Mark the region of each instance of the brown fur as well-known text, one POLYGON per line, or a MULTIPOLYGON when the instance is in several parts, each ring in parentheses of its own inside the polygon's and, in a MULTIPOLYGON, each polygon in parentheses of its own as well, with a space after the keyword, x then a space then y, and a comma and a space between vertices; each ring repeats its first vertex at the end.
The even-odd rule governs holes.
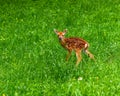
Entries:
POLYGON ((66 60, 68 60, 73 49, 76 53, 77 60, 76 65, 77 67, 82 58, 81 55, 81 51, 83 50, 88 54, 91 59, 94 59, 94 57, 88 50, 89 45, 88 42, 80 38, 74 37, 69 38, 65 38, 64 36, 67 31, 67 30, 62 31, 64 32, 60 32, 56 30, 53 31, 57 34, 57 35, 59 39, 60 44, 66 49, 68 50, 68 54, 66 58, 66 60))

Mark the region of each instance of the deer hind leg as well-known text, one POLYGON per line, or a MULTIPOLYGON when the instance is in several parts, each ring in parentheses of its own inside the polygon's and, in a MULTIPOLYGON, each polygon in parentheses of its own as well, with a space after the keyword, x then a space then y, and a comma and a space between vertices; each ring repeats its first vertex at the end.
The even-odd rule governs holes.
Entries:
POLYGON ((80 61, 81 61, 82 57, 81 56, 81 50, 79 49, 80 50, 75 50, 76 52, 77 61, 76 62, 76 66, 78 66, 80 61))
POLYGON ((68 50, 68 53, 66 57, 66 60, 67 62, 70 57, 72 50, 68 50))
POLYGON ((95 60, 94 57, 95 56, 86 49, 85 51, 91 59, 95 60))

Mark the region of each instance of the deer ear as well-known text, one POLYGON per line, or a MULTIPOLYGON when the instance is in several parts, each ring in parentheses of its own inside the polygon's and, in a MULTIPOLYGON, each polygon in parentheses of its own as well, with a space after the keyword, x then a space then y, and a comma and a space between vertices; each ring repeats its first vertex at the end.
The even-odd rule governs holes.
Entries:
POLYGON ((57 35, 58 31, 58 30, 54 29, 54 31, 57 35))
POLYGON ((67 29, 66 29, 62 32, 66 33, 67 31, 67 29))

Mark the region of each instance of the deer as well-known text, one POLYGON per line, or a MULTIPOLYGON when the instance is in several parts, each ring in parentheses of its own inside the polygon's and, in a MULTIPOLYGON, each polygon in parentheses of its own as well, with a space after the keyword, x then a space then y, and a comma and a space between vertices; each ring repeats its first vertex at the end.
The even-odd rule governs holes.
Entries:
POLYGON ((77 37, 72 37, 66 38, 65 35, 67 31, 67 29, 66 29, 62 32, 55 29, 54 30, 54 31, 58 37, 59 41, 63 48, 64 47, 66 50, 67 48, 68 53, 66 57, 66 60, 67 62, 70 57, 72 51, 75 51, 77 59, 76 64, 76 66, 78 66, 80 62, 82 59, 82 58, 81 54, 82 50, 92 59, 95 60, 94 57, 94 55, 88 50, 89 44, 88 42, 81 38, 77 37))

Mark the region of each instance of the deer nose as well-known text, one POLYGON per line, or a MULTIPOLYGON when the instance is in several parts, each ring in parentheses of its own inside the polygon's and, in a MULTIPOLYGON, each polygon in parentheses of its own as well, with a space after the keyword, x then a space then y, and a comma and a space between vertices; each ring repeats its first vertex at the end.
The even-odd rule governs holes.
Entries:
POLYGON ((59 40, 62 40, 61 36, 60 38, 59 36, 59 40))
POLYGON ((61 36, 59 36, 59 40, 62 40, 63 37, 61 36))

